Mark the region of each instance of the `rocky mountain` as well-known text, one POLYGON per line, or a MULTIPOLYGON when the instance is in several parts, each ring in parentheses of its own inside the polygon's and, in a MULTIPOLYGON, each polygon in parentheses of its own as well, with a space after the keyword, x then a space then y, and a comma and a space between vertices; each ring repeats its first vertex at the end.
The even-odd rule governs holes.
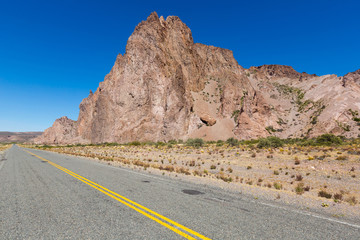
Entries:
POLYGON ((137 26, 128 40, 125 55, 119 54, 111 71, 99 85, 98 89, 81 102, 78 120, 74 121, 64 117, 55 121, 54 125, 45 131, 43 135, 35 139, 36 143, 60 144, 77 143, 126 142, 137 140, 165 141, 173 139, 183 139, 199 137, 209 140, 226 139, 230 137, 245 139, 264 137, 272 135, 284 138, 293 137, 312 137, 324 133, 332 133, 349 137, 357 137, 359 133, 359 120, 357 116, 360 109, 360 69, 343 77, 332 75, 319 76, 296 72, 291 66, 267 65, 245 69, 238 64, 230 50, 194 43, 190 29, 177 17, 171 15, 165 19, 154 12, 144 21, 137 26))
POLYGON ((38 137, 43 133, 41 132, 9 132, 1 131, 0 134, 0 143, 14 143, 12 142, 20 143, 29 142, 33 141, 34 138, 38 137))

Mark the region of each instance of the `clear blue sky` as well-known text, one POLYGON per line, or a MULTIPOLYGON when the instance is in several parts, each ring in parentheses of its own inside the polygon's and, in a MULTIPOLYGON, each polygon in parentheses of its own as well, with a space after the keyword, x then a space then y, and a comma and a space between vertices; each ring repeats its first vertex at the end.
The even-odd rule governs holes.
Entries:
POLYGON ((337 1, 331 0, 273 1, 184 1, 93 1, 89 0, 35 1, 0 0, 0 131, 26 131, 43 130, 50 126, 57 117, 66 116, 76 120, 78 116, 78 107, 82 99, 88 96, 89 90, 96 90, 98 84, 110 70, 118 53, 124 53, 127 40, 138 23, 146 18, 153 11, 165 17, 169 15, 177 15, 191 28, 195 42, 231 49, 240 65, 246 68, 266 64, 279 64, 290 65, 300 72, 314 73, 318 75, 329 74, 342 75, 360 69, 360 1, 337 1))

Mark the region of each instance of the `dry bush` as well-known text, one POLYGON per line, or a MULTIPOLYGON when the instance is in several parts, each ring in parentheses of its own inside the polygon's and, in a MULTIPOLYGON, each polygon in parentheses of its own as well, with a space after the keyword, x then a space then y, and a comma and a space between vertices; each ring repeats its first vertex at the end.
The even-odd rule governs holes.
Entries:
POLYGON ((336 156, 336 160, 342 160, 340 161, 347 160, 348 159, 346 155, 341 155, 337 157, 336 156))
POLYGON ((299 165, 300 163, 300 159, 299 161, 298 157, 295 157, 295 162, 294 163, 295 165, 299 165))
POLYGON ((324 190, 322 190, 318 192, 318 196, 321 197, 323 197, 329 199, 332 197, 332 194, 329 193, 324 190))
POLYGON ((187 175, 190 175, 191 173, 190 174, 189 169, 185 169, 184 167, 179 167, 181 168, 176 168, 176 172, 179 173, 187 175))
POLYGON ((340 193, 335 193, 333 196, 334 199, 340 201, 344 200, 343 199, 343 195, 340 193))
POLYGON ((302 181, 303 179, 302 175, 300 174, 296 175, 296 176, 295 180, 298 181, 302 181))
POLYGON ((350 197, 344 200, 347 202, 351 205, 353 206, 357 204, 358 202, 355 196, 351 196, 353 197, 350 197))

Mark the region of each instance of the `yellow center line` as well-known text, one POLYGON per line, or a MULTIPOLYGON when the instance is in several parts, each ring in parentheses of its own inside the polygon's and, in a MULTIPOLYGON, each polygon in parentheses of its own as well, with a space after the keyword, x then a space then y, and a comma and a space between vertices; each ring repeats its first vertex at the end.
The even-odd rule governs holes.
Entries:
POLYGON ((166 227, 187 239, 196 239, 191 236, 168 224, 170 223, 179 228, 201 239, 210 240, 210 239, 176 222, 137 203, 96 183, 69 170, 46 159, 26 150, 23 150, 28 153, 42 160, 47 162, 57 168, 67 173, 77 179, 83 182, 101 192, 107 195, 123 204, 144 215, 153 220, 166 227), (159 218, 156 218, 148 213, 151 213, 159 218), (162 221, 160 219, 164 220, 168 222, 168 223, 162 221))

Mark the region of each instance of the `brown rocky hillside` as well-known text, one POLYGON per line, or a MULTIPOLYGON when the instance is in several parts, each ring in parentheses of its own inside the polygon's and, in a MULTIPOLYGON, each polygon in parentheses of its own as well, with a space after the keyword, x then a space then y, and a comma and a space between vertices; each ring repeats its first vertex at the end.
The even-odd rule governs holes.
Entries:
POLYGON ((34 138, 38 137, 43 133, 41 132, 10 132, 0 131, 0 143, 21 143, 32 142, 34 138))
POLYGON ((136 140, 162 141, 198 137, 208 140, 226 139, 232 137, 247 139, 275 135, 283 138, 294 137, 311 137, 326 133, 332 133, 349 137, 358 137, 360 121, 357 114, 360 110, 360 70, 341 77, 333 75, 319 76, 296 72, 291 66, 267 65, 245 69, 238 64, 230 50, 194 43, 190 29, 177 17, 171 15, 165 20, 154 12, 144 21, 137 26, 128 40, 125 55, 119 54, 111 71, 99 85, 98 89, 81 102, 78 120, 74 121, 64 117, 56 120, 53 126, 46 130, 42 136, 36 138, 35 143, 61 144, 76 143, 124 142, 136 140))

